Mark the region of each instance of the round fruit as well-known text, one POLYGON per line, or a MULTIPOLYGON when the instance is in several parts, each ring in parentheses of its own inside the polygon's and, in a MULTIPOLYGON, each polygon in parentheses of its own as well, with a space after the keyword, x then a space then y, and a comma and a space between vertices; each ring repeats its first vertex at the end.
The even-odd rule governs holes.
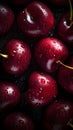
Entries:
MULTIPOLYGON (((73 70, 71 69, 69 69, 65 67, 60 67, 59 70, 58 74, 57 78, 58 76, 58 81, 61 86, 68 92, 72 94, 73 94, 73 70)), ((70 60, 68 65, 73 67, 73 56, 70 60)))
POLYGON ((61 19, 58 25, 57 29, 57 33, 61 40, 65 42, 65 44, 73 45, 73 22, 69 20, 71 19, 69 19, 70 17, 69 13, 66 13, 61 19))
POLYGON ((8 57, 7 58, 3 58, 3 64, 4 70, 10 74, 18 75, 24 72, 28 68, 31 58, 31 53, 29 48, 26 44, 26 43, 16 39, 13 39, 11 40, 6 44, 4 52, 7 56, 8 54, 8 57))
POLYGON ((58 91, 56 82, 50 75, 39 72, 32 72, 29 78, 29 88, 25 93, 25 98, 28 103, 33 106, 42 106, 47 104, 51 102, 57 95, 58 91))
POLYGON ((33 123, 29 116, 25 114, 21 113, 17 112, 19 113, 13 113, 7 116, 4 121, 4 128, 7 130, 33 130, 33 126, 34 128, 33 123))
POLYGON ((49 37, 47 38, 45 38, 38 42, 35 48, 35 53, 34 51, 35 55, 35 59, 38 64, 40 67, 41 68, 47 72, 52 72, 56 71, 56 70, 58 67, 59 66, 57 62, 59 61, 64 62, 66 59, 68 55, 68 50, 66 46, 59 40, 55 38, 49 37))
POLYGON ((14 14, 12 10, 6 5, 1 5, 0 3, 0 35, 4 34, 4 33, 8 32, 12 25, 14 21, 14 14))
POLYGON ((18 88, 15 84, 7 82, 0 82, 0 112, 1 114, 5 112, 5 113, 9 113, 7 112, 10 111, 12 109, 19 103, 20 99, 20 92, 18 88))
POLYGON ((56 101, 46 108, 43 119, 44 129, 47 130, 68 130, 67 127, 68 129, 69 120, 70 122, 73 117, 73 103, 69 101, 61 100, 57 100, 59 101, 56 101))
POLYGON ((17 19, 19 27, 20 27, 24 34, 34 37, 35 37, 39 36, 44 35, 50 31, 54 25, 54 18, 53 14, 49 8, 44 4, 40 2, 35 1, 35 2, 30 3, 24 10, 23 8, 23 12, 22 10, 18 16, 18 19, 17 19))

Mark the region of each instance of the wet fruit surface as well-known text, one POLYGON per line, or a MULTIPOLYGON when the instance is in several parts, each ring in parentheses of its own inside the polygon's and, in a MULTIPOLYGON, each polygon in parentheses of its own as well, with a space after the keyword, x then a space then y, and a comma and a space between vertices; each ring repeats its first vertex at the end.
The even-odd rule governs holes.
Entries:
POLYGON ((37 1, 33 2, 30 4, 25 8, 24 9, 19 15, 18 18, 18 24, 21 29, 23 32, 25 34, 29 36, 35 37, 39 36, 38 37, 46 34, 53 28, 54 24, 54 17, 52 11, 47 6, 40 2, 35 2, 37 1))
MULTIPOLYGON (((73 61, 68 62, 73 55, 73 48, 67 43, 59 37, 57 32, 57 28, 60 23, 61 18, 68 12, 70 11, 69 5, 65 4, 65 0, 63 2, 59 0, 51 0, 53 2, 41 0, 33 2, 32 0, 25 1, 23 5, 24 0, 13 2, 7 0, 2 0, 2 3, 5 3, 5 7, 9 7, 13 13, 12 18, 11 15, 7 15, 8 21, 3 20, 3 23, 9 24, 11 29, 8 29, 8 26, 2 26, 8 30, 4 35, 0 35, 0 83, 1 81, 0 88, 0 102, 1 100, 0 107, 1 112, 0 121, 0 129, 3 130, 3 126, 5 126, 5 130, 7 129, 11 130, 12 129, 18 130, 22 129, 29 130, 68 130, 72 127, 73 111, 73 87, 72 89, 73 70, 68 70, 59 64, 58 59, 65 64, 67 63, 71 66, 73 66, 73 61), (25 19, 29 21, 31 25, 28 25, 28 23, 25 19), (50 111, 45 113, 48 113, 44 115, 45 110, 50 111), (43 116, 45 121, 42 123, 43 116), (1 57, 7 55, 7 58, 1 57), (13 19, 12 24, 11 26, 11 21, 9 21, 13 19), (32 6, 35 8, 33 12, 32 6), (29 35, 28 32, 32 32, 29 35), (27 120, 23 119, 27 117, 27 120), (26 15, 26 11, 27 13, 29 15, 26 15), (30 15, 33 14, 33 17, 30 15), (46 6, 46 11, 45 9, 46 6), (34 124, 34 129, 33 127, 34 124), (2 114, 3 111, 3 115, 2 114)), ((68 34, 64 36, 65 40, 69 34, 71 34, 69 38, 70 40, 73 36, 72 32, 72 28, 68 34)), ((61 27, 62 31, 61 35, 65 34, 66 30, 63 30, 64 28, 61 27)), ((6 11, 2 9, 1 11, 6 11)), ((70 29, 68 28, 67 32, 70 29)))
POLYGON ((26 102, 27 102, 33 106, 39 106, 37 107, 42 106, 43 106, 49 103, 55 98, 56 98, 58 91, 57 85, 54 79, 49 75, 39 72, 35 72, 31 73, 31 74, 29 78, 29 87, 27 91, 24 95, 24 96, 26 100, 26 102))
POLYGON ((26 43, 16 39, 11 39, 13 40, 10 40, 4 50, 5 54, 8 55, 8 58, 3 58, 3 66, 6 72, 8 72, 8 73, 17 75, 18 73, 18 75, 24 72, 28 67, 30 63, 31 55, 30 49, 29 48, 26 44, 26 43))
POLYGON ((68 50, 64 44, 62 42, 55 38, 47 37, 49 38, 45 38, 40 41, 39 42, 36 46, 35 49, 35 58, 37 62, 37 63, 41 68, 47 72, 55 72, 58 67, 58 64, 56 63, 59 59, 60 60, 63 62, 65 61, 68 55, 68 50))
POLYGON ((20 101, 20 92, 18 88, 15 84, 7 82, 0 82, 0 112, 1 114, 5 112, 5 113, 9 110, 15 107, 20 101))

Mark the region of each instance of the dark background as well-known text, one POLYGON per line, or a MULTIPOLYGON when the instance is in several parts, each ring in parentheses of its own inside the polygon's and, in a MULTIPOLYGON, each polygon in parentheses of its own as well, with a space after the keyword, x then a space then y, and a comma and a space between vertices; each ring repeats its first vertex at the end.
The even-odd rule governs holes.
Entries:
MULTIPOLYGON (((25 101, 23 96, 24 92, 28 89, 28 78, 31 72, 34 71, 42 71, 36 64, 34 57, 33 51, 35 46, 39 40, 43 38, 48 36, 52 36, 57 37, 56 30, 56 28, 60 19, 63 14, 69 10, 69 9, 68 5, 67 7, 62 7, 52 6, 49 1, 49 0, 45 1, 47 0, 40 0, 47 5, 51 9, 54 14, 55 20, 55 25, 52 30, 52 31, 45 35, 45 36, 37 38, 33 38, 25 36, 21 31, 18 26, 17 23, 17 17, 20 11, 21 10, 27 6, 28 5, 18 6, 14 5, 10 2, 12 1, 0 0, 1 3, 9 5, 10 7, 13 11, 15 15, 15 19, 14 23, 12 27, 9 31, 9 32, 1 36, 0 37, 0 52, 4 52, 3 51, 5 44, 7 44, 8 41, 15 38, 18 39, 19 39, 27 43, 29 46, 31 50, 32 54, 32 59, 29 67, 28 70, 21 75, 17 77, 15 76, 10 75, 3 70, 2 66, 1 62, 2 64, 2 59, 0 56, 0 81, 6 81, 15 83, 19 88, 22 96, 21 99, 21 101, 19 105, 13 110, 12 111, 12 112, 19 111, 24 112, 30 115, 30 116, 35 124, 35 130, 43 130, 42 127, 41 123, 44 110, 46 106, 38 108, 32 107, 28 105, 25 101)), ((65 99, 72 100, 73 102, 73 96, 64 91, 58 84, 59 93, 57 99, 65 99)), ((68 48, 70 53, 69 57, 72 56, 73 52, 72 51, 72 47, 67 46, 69 47, 68 48)), ((57 72, 52 74, 51 74, 57 82, 57 72)))

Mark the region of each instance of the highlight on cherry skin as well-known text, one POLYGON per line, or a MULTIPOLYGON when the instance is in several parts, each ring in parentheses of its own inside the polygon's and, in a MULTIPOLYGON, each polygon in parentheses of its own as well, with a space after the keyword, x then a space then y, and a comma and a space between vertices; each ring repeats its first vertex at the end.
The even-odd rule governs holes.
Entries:
POLYGON ((73 118, 73 102, 65 100, 62 100, 61 99, 54 101, 54 102, 47 106, 45 110, 43 115, 42 124, 45 130, 70 130, 70 128, 73 128, 73 123, 72 125, 71 121, 73 118))
POLYGON ((28 5, 27 6, 27 7, 22 10, 18 16, 17 21, 19 26, 23 33, 27 35, 28 36, 35 37, 39 37, 46 34, 50 31, 51 31, 54 25, 54 16, 52 12, 49 7, 48 7, 44 4, 43 3, 38 1, 35 1, 33 2, 28 5))
POLYGON ((34 124, 32 120, 29 116, 29 115, 26 114, 21 112, 14 112, 8 115, 7 116, 4 120, 3 124, 4 122, 4 127, 5 129, 3 130, 7 129, 5 130, 34 130, 34 124))
MULTIPOLYGON (((54 78, 48 74, 45 73, 48 72, 55 72, 58 68, 58 81, 59 83, 68 93, 73 94, 73 57, 66 66, 65 61, 66 61, 69 54, 68 48, 66 46, 62 41, 66 41, 67 44, 72 44, 73 42, 73 17, 71 3, 70 4, 70 14, 68 13, 63 16, 58 26, 59 35, 62 40, 61 42, 58 38, 51 37, 43 38, 43 39, 39 41, 35 47, 34 54, 35 60, 37 64, 37 67, 41 67, 39 68, 42 69, 42 73, 37 71, 31 72, 30 76, 28 78, 28 89, 24 94, 24 100, 30 105, 35 108, 36 107, 46 106, 45 113, 44 111, 42 124, 44 130, 68 130, 68 127, 73 128, 72 120, 73 118, 73 102, 65 100, 56 100, 55 102, 51 102, 57 97, 58 93, 58 87, 56 82, 54 78), (66 26, 63 24, 66 23, 66 26)), ((54 25, 54 16, 50 8, 41 2, 37 1, 30 3, 32 0, 11 0, 13 4, 18 5, 26 4, 31 3, 24 9, 22 10, 18 16, 17 21, 18 25, 22 32, 28 36, 33 37, 38 37, 43 36, 48 33, 53 29, 54 25)), ((8 114, 5 118, 3 122, 4 130, 34 130, 34 123, 31 118, 27 114, 20 112, 14 112, 10 114, 7 113, 14 109, 20 102, 20 93, 19 89, 15 84, 7 82, 0 82, 0 113, 2 114, 6 113, 8 114)), ((24 73, 28 68, 30 64, 31 60, 31 51, 28 45, 24 42, 18 39, 12 39, 5 45, 5 49, 3 51, 0 55, 2 58, 2 65, 4 70, 8 73, 12 75, 20 75, 24 73)), ((0 6, 0 10, 1 10, 0 16, 2 16, 4 11, 6 17, 2 20, 0 34, 3 34, 7 32, 11 27, 13 23, 14 19, 14 15, 12 11, 9 7, 5 6, 3 11, 3 6, 0 6)), ((50 1, 53 5, 57 5, 62 6, 68 5, 68 0, 50 0, 50 1)))
POLYGON ((0 53, 0 56, 3 57, 2 64, 4 69, 7 73, 15 75, 19 75, 26 71, 28 68, 30 63, 31 57, 31 52, 27 44, 24 42, 20 40, 16 39, 13 39, 9 41, 6 45, 4 50, 4 54, 0 53))
POLYGON ((0 114, 4 114, 5 112, 5 114, 9 112, 9 111, 13 109, 19 104, 21 95, 20 96, 20 91, 18 87, 13 83, 9 82, 3 82, 5 81, 1 82, 0 83, 0 114))
POLYGON ((43 106, 51 102, 57 97, 58 91, 57 84, 54 78, 48 74, 47 74, 40 72, 34 71, 36 72, 32 72, 29 77, 28 80, 28 89, 24 94, 25 101, 32 106, 39 107, 43 106))
POLYGON ((8 5, 2 4, 0 4, 0 35, 4 34, 8 32, 12 26, 14 21, 14 17, 15 17, 13 12, 8 5))
POLYGON ((43 39, 39 41, 35 47, 34 53, 35 57, 35 60, 38 66, 43 70, 47 72, 55 72, 61 64, 62 65, 64 66, 65 65, 61 62, 64 62, 67 58, 69 53, 68 48, 63 44, 64 43, 59 40, 59 39, 51 37, 46 37, 48 38, 43 38, 43 39))
POLYGON ((72 5, 71 0, 69 0, 70 10, 65 13, 60 20, 58 25, 57 28, 57 34, 59 38, 63 41, 65 42, 63 43, 73 46, 73 9, 72 5))

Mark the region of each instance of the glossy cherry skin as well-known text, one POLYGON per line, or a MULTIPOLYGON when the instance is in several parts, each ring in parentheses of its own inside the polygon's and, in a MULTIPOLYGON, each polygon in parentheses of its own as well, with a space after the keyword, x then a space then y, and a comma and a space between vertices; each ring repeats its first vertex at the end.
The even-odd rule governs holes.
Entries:
POLYGON ((26 4, 34 0, 12 0, 12 4, 13 3, 16 5, 26 4))
POLYGON ((0 111, 1 115, 3 113, 8 113, 8 111, 9 111, 15 108, 15 107, 20 101, 20 92, 18 88, 15 84, 7 82, 0 82, 0 111))
POLYGON ((30 3, 24 10, 23 8, 23 12, 22 10, 18 16, 18 19, 17 19, 19 27, 20 27, 24 34, 34 37, 36 37, 44 35, 50 31, 54 25, 54 18, 53 14, 49 8, 44 4, 40 2, 35 1, 35 2, 30 3))
POLYGON ((4 128, 7 130, 33 130, 34 125, 33 124, 33 123, 31 119, 28 115, 18 112, 19 113, 12 113, 5 118, 4 123, 4 128))
MULTIPOLYGON (((67 0, 50 0, 50 1, 53 5, 57 5, 62 6, 69 4, 69 1, 67 0)), ((72 1, 73 1, 73 0, 72 0, 72 1)))
MULTIPOLYGON (((59 69, 58 76, 58 81, 61 86, 68 92, 72 94, 73 94, 73 70, 68 69, 64 67, 60 67, 59 69)), ((68 65, 73 67, 73 56, 70 60, 68 65)))
POLYGON ((14 21, 14 14, 12 10, 7 6, 5 5, 1 5, 0 3, 0 35, 4 34, 4 33, 8 32, 12 25, 14 21))
POLYGON ((59 37, 62 41, 64 41, 65 44, 73 45, 73 25, 72 21, 68 20, 70 19, 69 13, 66 13, 61 19, 58 25, 57 29, 57 33, 59 37))
POLYGON ((66 46, 59 40, 55 38, 51 37, 46 37, 48 38, 45 38, 39 41, 36 46, 35 49, 35 53, 34 51, 35 55, 35 59, 37 63, 40 67, 41 68, 45 71, 48 72, 52 72, 56 71, 57 67, 58 69, 58 64, 56 63, 59 59, 60 60, 63 62, 65 61, 68 55, 68 50, 66 46))
POLYGON ((29 89, 25 92, 24 97, 25 95, 26 103, 27 101, 30 105, 35 106, 39 106, 37 107, 42 106, 43 106, 51 102, 57 95, 58 91, 56 82, 50 75, 42 73, 43 72, 32 72, 29 78, 29 89))
POLYGON ((28 68, 31 58, 31 53, 29 48, 26 44, 26 43, 16 39, 14 39, 10 40, 6 45, 5 48, 4 53, 8 55, 8 58, 3 58, 3 66, 4 70, 10 74, 18 75, 24 72, 28 68))
POLYGON ((43 119, 44 129, 47 130, 68 130, 68 125, 67 127, 68 122, 72 119, 70 118, 73 118, 73 103, 69 101, 61 100, 57 100, 59 101, 56 101, 46 108, 45 112, 44 113, 43 119))

